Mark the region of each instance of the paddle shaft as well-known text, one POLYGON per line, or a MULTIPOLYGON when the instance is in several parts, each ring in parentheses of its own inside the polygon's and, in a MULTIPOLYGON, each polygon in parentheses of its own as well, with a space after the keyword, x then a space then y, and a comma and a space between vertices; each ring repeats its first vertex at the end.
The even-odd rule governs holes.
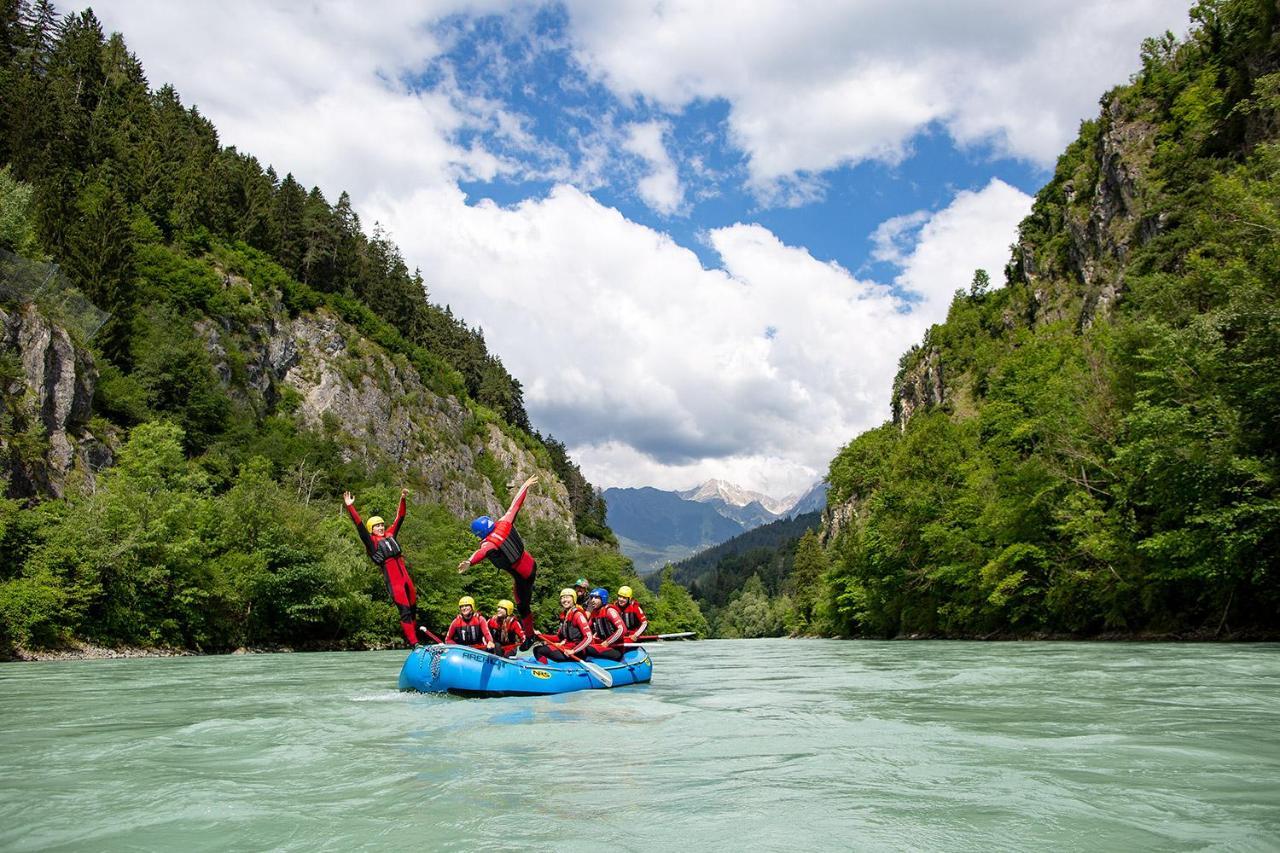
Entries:
POLYGON ((612 687, 613 681, 612 675, 598 665, 588 661, 569 651, 564 648, 559 638, 539 632, 535 632, 543 641, 553 646, 571 659, 582 664, 586 669, 607 687, 612 687))

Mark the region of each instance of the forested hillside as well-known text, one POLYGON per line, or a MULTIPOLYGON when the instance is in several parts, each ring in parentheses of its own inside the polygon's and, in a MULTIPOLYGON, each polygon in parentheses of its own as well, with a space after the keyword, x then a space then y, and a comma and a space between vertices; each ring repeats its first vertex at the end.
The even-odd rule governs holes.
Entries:
POLYGON ((960 635, 1167 633, 1195 636, 1273 636, 1280 628, 1280 112, 1280 39, 1274 2, 1228 0, 1196 4, 1191 35, 1182 43, 1168 35, 1143 43, 1141 72, 1103 97, 1100 116, 1084 123, 1022 224, 1002 288, 992 290, 983 271, 955 297, 947 319, 904 356, 894 390, 893 421, 854 439, 830 464, 826 630, 838 633, 960 635))
POLYGON ((429 299, 423 278, 376 227, 367 234, 345 192, 335 201, 218 140, 216 129, 168 85, 152 88, 121 35, 106 36, 91 11, 60 17, 49 3, 4 0, 0 13, 0 250, 5 251, 0 299, 0 382, 6 390, 0 428, 0 650, 83 640, 219 650, 243 645, 360 646, 389 642, 399 632, 379 574, 364 556, 340 507, 340 492, 352 488, 363 511, 391 515, 401 485, 413 491, 402 537, 430 624, 440 625, 465 587, 490 606, 510 585, 491 570, 458 577, 450 568, 475 545, 462 519, 504 509, 513 483, 532 473, 543 478, 521 516, 547 592, 581 574, 611 585, 634 579, 631 564, 614 550, 601 499, 558 442, 531 431, 519 383, 487 349, 482 333, 429 299))
POLYGON ((716 637, 765 637, 807 631, 813 621, 820 588, 819 580, 826 563, 817 534, 820 523, 820 513, 812 512, 766 524, 699 553, 675 565, 673 575, 675 580, 685 585, 706 615, 716 637))

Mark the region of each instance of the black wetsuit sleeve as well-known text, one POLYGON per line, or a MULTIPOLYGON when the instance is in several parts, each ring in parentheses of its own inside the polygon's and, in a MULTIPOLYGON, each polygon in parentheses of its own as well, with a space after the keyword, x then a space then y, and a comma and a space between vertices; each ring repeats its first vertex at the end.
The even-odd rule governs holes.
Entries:
POLYGON ((359 516, 353 505, 347 505, 347 509, 359 536, 366 549, 367 554, 372 558, 374 553, 372 541, 359 516))
POLYGON ((406 513, 406 503, 405 498, 401 497, 399 504, 397 514, 388 532, 390 536, 394 537, 398 535, 399 530, 406 513))

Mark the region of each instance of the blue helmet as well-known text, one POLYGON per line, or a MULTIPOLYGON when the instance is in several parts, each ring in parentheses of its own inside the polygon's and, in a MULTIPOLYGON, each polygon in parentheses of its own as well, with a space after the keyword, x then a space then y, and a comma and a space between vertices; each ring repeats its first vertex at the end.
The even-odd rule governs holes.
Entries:
POLYGON ((482 516, 475 519, 470 526, 471 531, 478 537, 483 538, 489 534, 495 528, 495 522, 488 516, 482 516))
POLYGON ((599 597, 602 606, 610 601, 607 589, 598 587, 592 590, 588 595, 588 597, 599 597))

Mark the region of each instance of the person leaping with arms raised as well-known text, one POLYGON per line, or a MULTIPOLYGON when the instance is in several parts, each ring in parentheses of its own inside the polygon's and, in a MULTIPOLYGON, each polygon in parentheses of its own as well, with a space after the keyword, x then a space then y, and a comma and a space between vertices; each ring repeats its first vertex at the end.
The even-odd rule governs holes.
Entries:
POLYGON ((416 592, 408 571, 401 547, 395 538, 405 517, 408 489, 402 489, 397 514, 389 528, 382 517, 375 515, 363 523, 354 505, 355 499, 351 492, 347 491, 343 494, 344 503, 371 560, 383 570, 389 593, 399 612, 402 630, 410 645, 428 641, 432 638, 426 628, 418 625, 416 605, 416 592))
POLYGON ((458 564, 458 572, 462 573, 485 558, 513 577, 513 597, 521 626, 529 643, 534 634, 533 616, 531 606, 533 588, 537 569, 536 561, 526 550, 522 539, 514 527, 514 521, 522 506, 530 487, 538 482, 538 477, 534 476, 527 479, 512 501, 506 513, 496 522, 488 516, 481 516, 471 523, 471 531, 482 540, 480 547, 469 557, 458 564))

